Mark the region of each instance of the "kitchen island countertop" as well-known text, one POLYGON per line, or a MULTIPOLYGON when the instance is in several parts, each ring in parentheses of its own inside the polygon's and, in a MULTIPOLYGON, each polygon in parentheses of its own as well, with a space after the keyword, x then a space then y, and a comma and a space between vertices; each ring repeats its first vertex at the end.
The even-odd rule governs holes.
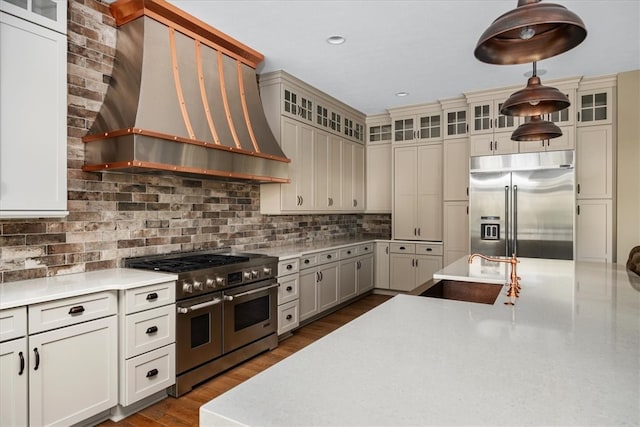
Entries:
MULTIPOLYGON (((522 289, 515 306, 508 306, 503 291, 493 305, 404 295, 397 296, 204 405, 200 409, 200 425, 577 425, 640 425, 640 278, 619 265, 568 261, 523 259, 518 266, 522 289)), ((451 268, 466 268, 462 258, 456 267, 446 268, 437 274, 457 279, 477 280, 505 282, 508 266, 487 263, 477 259, 466 274, 451 268)))

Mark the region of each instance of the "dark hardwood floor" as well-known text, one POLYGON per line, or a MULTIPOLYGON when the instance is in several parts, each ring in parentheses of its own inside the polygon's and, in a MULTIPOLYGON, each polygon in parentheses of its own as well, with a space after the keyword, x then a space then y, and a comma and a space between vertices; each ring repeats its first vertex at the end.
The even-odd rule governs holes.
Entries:
POLYGON ((280 342, 277 348, 271 351, 263 353, 240 365, 200 385, 190 392, 178 398, 169 397, 119 422, 107 421, 101 424, 102 427, 111 426, 151 427, 162 426, 197 426, 199 421, 199 407, 205 403, 280 361, 389 299, 391 296, 371 294, 337 311, 311 323, 299 329, 290 337, 280 342))

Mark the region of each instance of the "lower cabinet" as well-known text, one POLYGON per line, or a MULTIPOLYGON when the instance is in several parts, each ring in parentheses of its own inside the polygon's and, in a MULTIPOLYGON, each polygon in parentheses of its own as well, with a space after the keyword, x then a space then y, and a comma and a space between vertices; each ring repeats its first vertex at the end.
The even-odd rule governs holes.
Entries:
POLYGON ((28 366, 29 398, 29 425, 68 425, 80 422, 115 406, 118 401, 118 353, 117 298, 114 292, 104 292, 59 300, 29 306, 28 366))
POLYGON ((442 244, 390 243, 390 288, 395 290, 406 291, 410 291, 422 284, 432 279, 434 273, 442 268, 442 244))
POLYGON ((317 314, 338 304, 339 300, 338 288, 339 266, 338 261, 300 271, 300 321, 310 318, 317 314))
POLYGON ((340 263, 339 298, 340 303, 347 301, 354 297, 372 289, 374 284, 373 279, 373 252, 371 254, 341 261, 340 263))
POLYGON ((581 261, 609 262, 613 262, 613 204, 611 199, 587 199, 577 201, 576 214, 576 260, 581 261))
POLYGON ((375 288, 380 289, 389 289, 390 285, 390 243, 386 242, 377 242, 375 245, 375 272, 374 277, 375 283, 375 288))
POLYGON ((443 207, 444 213, 443 254, 443 266, 448 265, 460 258, 469 254, 469 226, 468 201, 452 201, 445 202, 443 207))
POLYGON ((279 285, 278 292, 278 336, 295 329, 299 324, 299 291, 300 287, 299 262, 298 257, 293 259, 283 260, 278 263, 278 281, 279 285))
POLYGON ((0 426, 26 426, 28 423, 28 370, 26 366, 26 358, 28 353, 27 346, 27 338, 23 337, 0 343, 0 426))

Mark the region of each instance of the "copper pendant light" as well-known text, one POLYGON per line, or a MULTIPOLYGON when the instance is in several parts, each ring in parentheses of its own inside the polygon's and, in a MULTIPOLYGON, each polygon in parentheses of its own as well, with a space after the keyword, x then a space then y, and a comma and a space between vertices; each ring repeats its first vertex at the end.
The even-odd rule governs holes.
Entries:
POLYGON ((530 121, 522 124, 512 133, 511 140, 516 141, 537 141, 556 138, 562 135, 562 131, 558 126, 551 122, 542 120, 541 116, 537 115, 536 116, 532 116, 530 121))
POLYGON ((577 46, 585 39, 587 33, 584 23, 577 15, 560 5, 549 3, 540 3, 540 0, 519 0, 517 8, 506 13, 497 18, 481 36, 474 51, 475 57, 482 62, 500 65, 520 64, 537 61, 563 53, 577 46))
POLYGON ((515 92, 503 103, 500 112, 501 114, 509 116, 536 116, 550 113, 562 110, 570 106, 570 103, 567 96, 555 88, 542 85, 540 79, 536 73, 536 64, 534 61, 533 66, 533 74, 529 79, 525 88, 515 92))

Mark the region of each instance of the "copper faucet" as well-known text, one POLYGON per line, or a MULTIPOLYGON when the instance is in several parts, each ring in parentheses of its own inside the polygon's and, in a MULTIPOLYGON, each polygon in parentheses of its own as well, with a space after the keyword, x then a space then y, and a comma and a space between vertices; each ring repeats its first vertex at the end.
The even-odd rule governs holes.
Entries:
POLYGON ((521 288, 519 282, 520 278, 517 274, 516 270, 516 266, 518 262, 519 262, 514 253, 510 258, 494 258, 488 257, 478 253, 476 253, 469 255, 468 262, 470 265, 475 257, 479 257, 488 261, 495 262, 504 263, 508 263, 511 265, 509 289, 506 295, 511 299, 503 304, 510 305, 515 305, 515 298, 519 297, 519 292, 521 288))

